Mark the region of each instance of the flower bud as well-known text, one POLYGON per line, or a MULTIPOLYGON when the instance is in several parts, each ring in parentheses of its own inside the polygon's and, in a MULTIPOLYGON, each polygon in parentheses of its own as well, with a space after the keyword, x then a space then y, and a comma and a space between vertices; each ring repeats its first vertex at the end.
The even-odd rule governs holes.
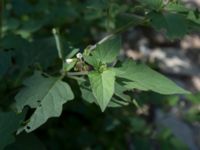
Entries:
POLYGON ((83 56, 82 53, 77 53, 76 56, 78 59, 82 59, 83 56))
POLYGON ((67 59, 65 60, 67 64, 69 64, 73 62, 73 59, 67 59))

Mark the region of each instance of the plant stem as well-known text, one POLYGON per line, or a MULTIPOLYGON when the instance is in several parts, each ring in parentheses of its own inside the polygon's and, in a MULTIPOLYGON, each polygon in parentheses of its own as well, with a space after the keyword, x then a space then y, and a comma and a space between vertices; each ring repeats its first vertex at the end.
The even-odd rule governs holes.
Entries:
POLYGON ((86 75, 90 72, 87 71, 83 71, 85 72, 67 72, 67 75, 70 76, 75 76, 86 75))
POLYGON ((56 43, 56 45, 58 53, 59 58, 63 60, 64 62, 63 50, 63 46, 60 38, 60 34, 58 29, 54 28, 53 27, 52 32, 53 33, 56 43))
POLYGON ((111 35, 108 35, 101 40, 96 44, 90 47, 89 50, 91 51, 96 48, 97 45, 100 44, 101 44, 110 38, 114 36, 114 34, 109 34, 111 35))
POLYGON ((135 105, 137 109, 141 109, 141 108, 135 99, 132 100, 132 101, 134 105, 135 105))
POLYGON ((81 81, 85 82, 87 80, 85 79, 80 77, 74 76, 67 76, 72 79, 81 81))
MULTIPOLYGON (((91 51, 96 48, 97 45, 100 44, 101 44, 105 41, 111 38, 116 35, 121 33, 122 32, 126 30, 130 27, 135 24, 136 26, 135 20, 134 20, 130 22, 124 26, 116 30, 112 33, 106 36, 96 44, 90 47, 89 50, 90 51, 91 51)), ((138 25, 144 23, 146 21, 144 17, 135 15, 132 17, 136 17, 142 21, 137 24, 138 25)))

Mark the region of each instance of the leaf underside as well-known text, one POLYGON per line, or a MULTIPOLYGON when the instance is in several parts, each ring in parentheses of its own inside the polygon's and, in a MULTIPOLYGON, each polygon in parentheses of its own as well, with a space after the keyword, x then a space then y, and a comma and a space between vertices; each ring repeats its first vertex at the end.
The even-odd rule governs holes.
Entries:
POLYGON ((30 132, 34 130, 40 126, 47 121, 48 118, 53 117, 57 117, 61 115, 62 109, 62 105, 68 101, 73 99, 75 97, 74 96, 71 89, 68 84, 62 81, 58 78, 49 77, 45 76, 42 76, 40 72, 35 72, 35 74, 24 82, 25 87, 19 92, 15 98, 16 100, 16 106, 18 110, 18 111, 22 111, 25 106, 28 106, 35 109, 35 110, 26 126, 25 127, 26 132, 30 132))

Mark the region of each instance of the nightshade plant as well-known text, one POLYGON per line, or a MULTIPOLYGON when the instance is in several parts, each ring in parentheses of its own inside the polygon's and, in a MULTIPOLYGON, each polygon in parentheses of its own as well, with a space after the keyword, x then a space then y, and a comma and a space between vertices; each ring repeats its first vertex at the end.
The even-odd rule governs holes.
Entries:
POLYGON ((70 58, 71 62, 66 58, 66 63, 64 62, 60 77, 53 77, 41 72, 35 71, 34 75, 30 77, 23 82, 24 88, 15 96, 17 112, 22 112, 25 106, 35 109, 34 112, 24 127, 27 132, 31 132, 46 122, 49 117, 58 117, 62 111, 62 105, 68 101, 74 98, 73 92, 68 84, 61 80, 66 76, 74 77, 79 74, 77 81, 79 82, 82 93, 89 92, 86 95, 90 94, 92 98, 90 102, 94 102, 104 111, 107 106, 123 105, 123 102, 127 104, 133 102, 123 92, 134 89, 143 90, 151 90, 163 94, 188 94, 189 92, 179 87, 173 82, 162 75, 143 64, 137 63, 132 60, 128 59, 120 63, 117 57, 121 48, 121 41, 119 37, 111 37, 100 44, 97 44, 93 50, 86 48, 82 54, 78 53, 76 58, 70 58), (78 65, 77 72, 68 72, 78 65), (89 82, 89 86, 85 86, 87 82, 89 82), (83 54, 83 58, 79 57, 83 54))
MULTIPOLYGON (((58 71, 54 76, 47 73, 37 66, 32 75, 23 80, 23 87, 16 89, 20 91, 15 95, 15 102, 11 107, 18 113, 10 112, 0 112, 0 150, 14 141, 13 132, 20 134, 22 131, 31 132, 43 125, 49 118, 61 116, 63 104, 73 100, 75 96, 68 80, 76 80, 82 94, 83 99, 90 103, 94 103, 99 106, 102 112, 111 107, 119 107, 131 104, 137 105, 136 101, 125 93, 134 89, 142 91, 151 91, 163 94, 188 94, 189 92, 176 85, 174 82, 144 64, 127 58, 123 59, 118 57, 122 48, 122 41, 120 35, 125 30, 130 27, 141 25, 147 26, 151 26, 157 30, 163 32, 171 40, 179 38, 190 32, 199 30, 199 11, 189 9, 179 2, 170 1, 166 4, 161 0, 141 0, 133 10, 128 9, 117 11, 113 8, 119 7, 116 3, 112 8, 108 7, 110 17, 109 21, 116 20, 115 27, 108 25, 108 30, 115 28, 113 32, 94 45, 86 47, 83 51, 79 51, 79 49, 75 49, 66 55, 64 51, 63 44, 59 34, 58 29, 54 28, 53 33, 57 49, 59 59, 62 60, 62 69, 58 71), (124 15, 120 15, 125 11, 129 12, 124 15), (30 114, 26 115, 29 110, 32 110, 30 114)), ((37 62, 45 68, 47 60, 44 59, 48 53, 48 48, 45 55, 42 54, 35 56, 34 48, 28 46, 29 44, 20 39, 15 46, 17 46, 23 43, 26 49, 30 49, 29 54, 21 55, 29 60, 24 62, 19 59, 23 69, 37 62), (26 58, 30 56, 33 58, 26 58)), ((0 63, 1 67, 0 74, 2 79, 10 65, 10 60, 13 53, 12 51, 5 52, 0 50, 0 63)), ((102 8, 98 8, 96 11, 101 14, 104 8, 104 4, 102 8)), ((7 47, 9 44, 4 41, 2 47, 7 47)), ((54 58, 47 58, 50 62, 54 58)), ((7 30, 10 30, 8 25, 7 30)), ((21 51, 24 48, 20 47, 21 51)), ((24 72, 21 73, 22 77, 24 72)))

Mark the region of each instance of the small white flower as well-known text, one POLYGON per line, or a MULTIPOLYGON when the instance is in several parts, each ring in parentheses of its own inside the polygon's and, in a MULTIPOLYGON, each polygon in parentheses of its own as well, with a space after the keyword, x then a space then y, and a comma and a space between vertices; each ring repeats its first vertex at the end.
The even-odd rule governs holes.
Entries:
POLYGON ((66 63, 69 64, 73 62, 73 59, 66 59, 66 63))
POLYGON ((76 56, 78 59, 82 59, 83 56, 82 53, 77 53, 76 56))

